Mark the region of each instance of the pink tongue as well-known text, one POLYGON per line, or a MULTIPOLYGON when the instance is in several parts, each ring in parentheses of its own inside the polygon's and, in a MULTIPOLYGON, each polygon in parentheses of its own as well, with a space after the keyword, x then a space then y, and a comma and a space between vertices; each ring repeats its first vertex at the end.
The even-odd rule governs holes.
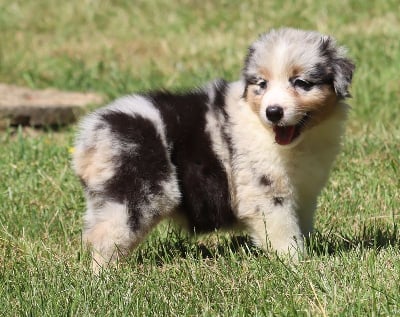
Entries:
POLYGON ((295 128, 296 126, 292 125, 294 126, 288 126, 282 127, 278 126, 274 126, 275 137, 275 141, 279 144, 282 145, 286 145, 291 143, 294 137, 295 133, 295 128))

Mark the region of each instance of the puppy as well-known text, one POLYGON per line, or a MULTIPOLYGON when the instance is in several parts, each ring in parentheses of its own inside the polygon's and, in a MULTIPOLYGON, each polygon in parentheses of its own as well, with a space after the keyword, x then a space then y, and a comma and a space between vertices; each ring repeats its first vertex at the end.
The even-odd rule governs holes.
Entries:
POLYGON ((303 250, 303 238, 312 231, 317 198, 327 180, 331 166, 338 152, 348 109, 345 102, 355 65, 346 57, 344 48, 338 46, 332 37, 313 32, 284 28, 261 35, 250 47, 245 62, 241 80, 231 83, 217 80, 200 89, 181 94, 158 92, 125 96, 87 116, 81 123, 75 146, 73 166, 83 185, 87 201, 87 210, 84 217, 84 239, 93 249, 93 267, 95 271, 131 251, 159 221, 165 218, 180 219, 191 232, 204 233, 220 229, 238 228, 247 230, 256 245, 264 249, 271 249, 281 254, 295 255, 303 250))

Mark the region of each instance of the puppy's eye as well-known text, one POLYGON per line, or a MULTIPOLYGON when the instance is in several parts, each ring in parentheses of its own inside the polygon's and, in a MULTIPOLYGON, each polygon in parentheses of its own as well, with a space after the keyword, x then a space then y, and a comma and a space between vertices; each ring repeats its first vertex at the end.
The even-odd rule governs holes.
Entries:
POLYGON ((304 90, 308 91, 312 89, 314 85, 314 83, 309 82, 305 80, 298 78, 296 78, 292 83, 295 88, 300 88, 304 90))
POLYGON ((265 89, 267 86, 267 81, 265 80, 259 80, 257 83, 257 84, 261 89, 265 89))

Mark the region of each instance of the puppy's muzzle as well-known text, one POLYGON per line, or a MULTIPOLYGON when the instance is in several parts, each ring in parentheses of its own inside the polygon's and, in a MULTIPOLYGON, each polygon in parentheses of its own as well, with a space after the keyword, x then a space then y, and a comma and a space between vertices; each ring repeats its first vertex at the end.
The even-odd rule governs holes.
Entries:
POLYGON ((284 114, 284 108, 277 104, 273 105, 269 105, 266 109, 266 116, 268 120, 272 123, 273 130, 275 134, 275 140, 277 144, 282 145, 287 145, 293 142, 300 135, 305 124, 308 120, 311 114, 307 113, 298 122, 294 124, 288 125, 283 122, 284 114))

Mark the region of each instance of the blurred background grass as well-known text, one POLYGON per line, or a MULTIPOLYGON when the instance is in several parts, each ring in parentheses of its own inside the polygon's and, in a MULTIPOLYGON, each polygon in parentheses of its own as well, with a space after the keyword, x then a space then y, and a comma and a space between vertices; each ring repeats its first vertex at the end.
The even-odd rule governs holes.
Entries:
POLYGON ((388 121, 394 117, 396 107, 381 107, 399 97, 399 68, 398 63, 400 50, 398 38, 400 25, 397 9, 397 1, 340 1, 321 3, 310 1, 163 1, 97 1, 89 0, 60 2, 47 0, 29 1, 2 1, 0 7, 1 46, 0 51, 0 81, 22 84, 37 87, 55 86, 64 89, 101 91, 112 97, 130 91, 161 87, 168 88, 185 88, 200 84, 215 77, 223 77, 233 81, 238 78, 247 46, 261 33, 273 27, 287 26, 318 30, 323 33, 332 34, 349 47, 351 56, 356 60, 357 68, 353 92, 356 107, 354 111, 375 126, 375 116, 381 116, 388 121))

